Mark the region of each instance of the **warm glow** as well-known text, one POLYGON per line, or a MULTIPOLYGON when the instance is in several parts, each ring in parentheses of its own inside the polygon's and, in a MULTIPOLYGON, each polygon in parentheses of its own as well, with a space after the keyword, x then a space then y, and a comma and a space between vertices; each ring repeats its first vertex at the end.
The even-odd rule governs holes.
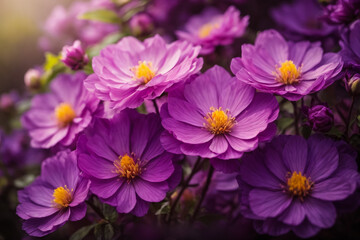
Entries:
POLYGON ((219 24, 210 23, 206 23, 208 24, 205 24, 200 28, 199 33, 200 34, 198 34, 200 38, 205 38, 209 36, 214 29, 219 28, 219 24))

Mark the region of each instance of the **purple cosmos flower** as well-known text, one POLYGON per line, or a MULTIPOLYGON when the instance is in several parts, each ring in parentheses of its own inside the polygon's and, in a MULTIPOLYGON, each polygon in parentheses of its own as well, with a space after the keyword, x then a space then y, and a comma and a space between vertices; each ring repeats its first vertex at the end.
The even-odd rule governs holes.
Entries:
POLYGON ((60 75, 51 82, 50 88, 51 92, 35 96, 32 101, 30 110, 23 115, 22 119, 22 123, 25 128, 29 130, 29 134, 31 138, 31 146, 39 148, 48 148, 52 147, 58 143, 63 146, 68 146, 73 143, 77 134, 84 130, 91 122, 93 114, 97 109, 100 101, 96 98, 83 87, 83 81, 86 77, 86 74, 79 72, 73 75, 66 74, 60 75))
POLYGON ((19 101, 20 97, 18 93, 14 90, 12 90, 12 91, 8 93, 4 93, 0 95, 0 110, 6 111, 10 110, 15 107, 16 103, 19 101))
POLYGON ((297 235, 304 238, 315 235, 320 229, 332 227, 336 218, 336 211, 333 202, 343 200, 352 194, 356 190, 359 177, 354 155, 347 152, 348 148, 346 142, 337 142, 320 135, 313 135, 307 140, 297 136, 287 136, 283 135, 275 139, 262 150, 258 150, 243 157, 238 179, 241 191, 240 201, 243 215, 256 220, 254 225, 258 232, 273 235, 285 234, 291 230, 297 235))
POLYGON ((332 1, 332 3, 326 6, 325 11, 323 18, 329 22, 329 23, 336 24, 346 24, 351 22, 360 16, 360 0, 335 0, 337 1, 332 1))
POLYGON ((131 18, 129 25, 133 34, 136 35, 150 34, 154 27, 153 20, 147 13, 139 13, 131 18))
POLYGON ((327 107, 323 105, 316 105, 306 109, 306 114, 308 119, 308 123, 311 129, 317 132, 328 132, 332 127, 334 123, 334 117, 333 113, 330 108, 327 107))
POLYGON ((88 179, 82 177, 77 167, 75 152, 63 151, 58 153, 53 157, 49 158, 44 161, 42 165, 41 174, 34 182, 23 190, 18 192, 18 198, 20 203, 17 208, 17 215, 23 219, 23 229, 30 235, 40 237, 48 234, 54 231, 66 223, 66 221, 76 221, 82 219, 86 213, 86 207, 85 200, 88 194, 90 183, 88 179))
POLYGON ((78 145, 78 167, 91 179, 91 191, 106 203, 116 207, 118 212, 123 213, 131 213, 137 216, 142 216, 146 214, 151 202, 158 202, 164 199, 169 188, 172 184, 169 180, 174 171, 174 167, 172 161, 173 155, 164 151, 160 143, 160 135, 163 130, 161 126, 159 117, 155 114, 142 115, 133 110, 124 110, 111 119, 97 119, 94 124, 93 128, 79 138, 78 145))
POLYGON ((270 139, 275 135, 276 129, 273 122, 278 117, 278 104, 274 96, 270 94, 256 92, 254 88, 239 81, 235 77, 231 77, 227 71, 218 66, 215 66, 191 82, 185 85, 183 91, 174 91, 169 93, 168 99, 168 103, 163 105, 161 110, 162 124, 167 131, 162 136, 161 141, 166 150, 178 154, 182 153, 187 155, 200 156, 206 158, 232 159, 241 157, 244 152, 253 150, 257 147, 259 142, 270 139))
POLYGON ((44 50, 52 50, 59 44, 62 46, 70 43, 78 39, 86 46, 93 45, 100 42, 106 36, 119 30, 119 28, 116 24, 112 24, 80 19, 78 17, 87 12, 105 8, 112 10, 115 8, 114 4, 109 2, 107 5, 98 3, 98 1, 92 1, 88 2, 80 1, 76 1, 67 9, 60 5, 56 6, 50 14, 44 25, 44 29, 45 35, 41 38, 39 43, 44 50))
POLYGON ((311 43, 307 41, 299 42, 286 42, 284 38, 275 30, 268 30, 259 34, 254 45, 246 44, 242 45, 242 57, 233 59, 231 65, 231 69, 238 79, 262 91, 281 95, 289 100, 294 101, 298 100, 306 95, 323 89, 332 84, 336 75, 341 71, 343 64, 340 56, 334 53, 324 53, 319 42, 311 43))
POLYGON ((73 44, 72 46, 64 46, 61 53, 61 60, 65 65, 69 67, 73 70, 77 70, 81 69, 87 64, 89 60, 87 55, 82 47, 80 40, 76 40, 73 44))
POLYGON ((131 108, 135 108, 141 105, 145 99, 153 99, 159 96, 166 90, 175 84, 180 82, 189 76, 196 73, 201 69, 203 61, 197 57, 201 47, 195 47, 184 41, 177 41, 167 45, 159 35, 146 39, 143 43, 132 37, 124 37, 119 43, 108 46, 102 50, 99 56, 94 57, 93 62, 93 68, 95 73, 88 77, 85 82, 85 86, 99 98, 105 101, 110 101, 110 106, 115 109, 121 110, 127 107, 131 108))
POLYGON ((340 43, 342 50, 340 51, 340 55, 341 55, 344 61, 345 66, 349 68, 353 68, 355 70, 359 71, 360 69, 360 20, 358 20, 352 24, 351 25, 348 29, 343 32, 342 37, 342 41, 340 41, 340 43))
POLYGON ((213 8, 206 9, 204 12, 197 16, 192 17, 188 22, 185 27, 185 31, 177 31, 176 33, 179 38, 186 40, 196 45, 201 45, 202 48, 201 51, 202 54, 208 54, 214 51, 214 48, 219 45, 228 45, 233 42, 234 38, 239 37, 243 35, 248 24, 249 18, 250 17, 246 16, 240 19, 240 13, 234 6, 230 6, 224 14, 221 14, 220 12, 213 8))
POLYGON ((286 37, 293 40, 312 39, 318 39, 322 37, 327 36, 334 32, 336 28, 327 24, 320 18, 323 13, 323 9, 317 0, 297 0, 293 3, 286 3, 272 10, 271 14, 273 18, 279 26, 281 26, 286 37))

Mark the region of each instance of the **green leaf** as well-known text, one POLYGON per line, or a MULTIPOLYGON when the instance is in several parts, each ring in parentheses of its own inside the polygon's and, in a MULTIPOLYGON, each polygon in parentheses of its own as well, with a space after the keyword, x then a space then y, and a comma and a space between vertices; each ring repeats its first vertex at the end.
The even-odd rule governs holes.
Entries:
POLYGON ((325 134, 336 136, 334 137, 341 138, 343 136, 343 132, 339 129, 334 126, 333 126, 330 131, 325 134))
POLYGON ((97 9, 99 10, 91 11, 87 12, 83 14, 78 17, 79 19, 88 20, 98 21, 101 22, 118 24, 121 23, 121 20, 115 12, 110 10, 104 9, 97 9))
POLYGON ((294 121, 294 119, 292 118, 281 118, 277 120, 277 125, 279 130, 282 131, 286 129, 292 125, 294 121))
POLYGON ((117 42, 125 35, 121 33, 113 33, 115 34, 111 34, 105 37, 101 43, 94 46, 87 50, 87 53, 90 58, 92 58, 95 56, 99 55, 100 51, 105 47, 110 44, 112 44, 117 42))
POLYGON ((52 70, 57 64, 61 62, 60 60, 60 56, 59 55, 55 55, 51 53, 50 54, 49 52, 45 54, 45 58, 46 58, 44 66, 44 70, 47 71, 52 70))
POLYGON ((94 231, 95 239, 98 240, 111 240, 113 237, 115 232, 113 226, 110 224, 99 224, 95 227, 94 231))
POLYGON ((91 224, 93 225, 85 226, 81 228, 71 235, 70 240, 81 240, 86 237, 93 228, 97 225, 99 224, 91 224))
POLYGON ((160 208, 156 211, 155 215, 157 215, 168 214, 170 211, 169 201, 168 203, 167 201, 163 203, 160 208))
POLYGON ((102 211, 107 221, 108 220, 110 222, 116 222, 118 218, 118 211, 117 213, 116 208, 111 206, 107 204, 103 204, 102 207, 102 211))

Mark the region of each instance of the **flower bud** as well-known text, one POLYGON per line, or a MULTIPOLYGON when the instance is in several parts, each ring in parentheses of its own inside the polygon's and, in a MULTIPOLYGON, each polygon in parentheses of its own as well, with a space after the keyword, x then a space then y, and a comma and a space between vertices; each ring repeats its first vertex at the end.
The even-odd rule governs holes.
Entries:
POLYGON ((61 61, 67 66, 73 70, 77 70, 81 69, 87 64, 89 60, 87 55, 82 47, 80 40, 76 40, 73 44, 72 46, 64 46, 62 50, 61 57, 61 61))
POLYGON ((357 73, 353 75, 347 82, 349 91, 354 95, 360 95, 360 74, 357 74, 357 73))
POLYGON ((332 111, 327 107, 323 105, 317 105, 308 109, 307 116, 308 114, 308 120, 309 124, 312 129, 313 130, 317 132, 327 132, 332 128, 334 121, 334 117, 332 111))
POLYGON ((132 17, 130 21, 130 26, 131 30, 134 35, 140 35, 148 33, 152 31, 153 27, 153 22, 151 18, 148 14, 144 13, 140 13, 132 17))
POLYGON ((5 111, 13 108, 18 100, 19 98, 18 94, 16 92, 12 91, 13 92, 1 94, 0 97, 0 110, 4 110, 5 111))
POLYGON ((34 69, 30 69, 25 73, 24 80, 26 87, 30 89, 38 89, 41 85, 41 78, 42 74, 41 70, 33 68, 34 69))

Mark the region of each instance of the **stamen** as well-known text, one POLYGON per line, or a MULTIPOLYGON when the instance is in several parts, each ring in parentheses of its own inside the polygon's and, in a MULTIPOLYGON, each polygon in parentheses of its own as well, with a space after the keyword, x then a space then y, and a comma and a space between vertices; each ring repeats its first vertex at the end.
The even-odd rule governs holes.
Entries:
POLYGON ((223 134, 230 132, 232 127, 236 123, 235 118, 231 117, 229 110, 223 111, 221 107, 217 109, 211 106, 210 111, 212 112, 210 112, 204 117, 206 121, 204 124, 205 128, 209 130, 212 133, 216 135, 223 134))
POLYGON ((128 182, 129 182, 141 173, 141 168, 137 162, 135 164, 134 157, 135 157, 132 153, 132 157, 127 154, 123 155, 125 156, 119 156, 119 158, 118 159, 114 161, 115 171, 115 172, 119 174, 120 177, 126 178, 128 182))
POLYGON ((152 68, 152 62, 140 61, 139 61, 137 66, 136 66, 130 69, 134 74, 135 79, 142 80, 143 80, 144 84, 148 83, 151 79, 155 77, 156 75, 155 71, 152 68))
POLYGON ((291 174, 289 171, 287 178, 287 191, 294 196, 298 196, 301 200, 309 194, 314 184, 311 180, 311 179, 305 176, 300 172, 295 171, 291 174))
POLYGON ((217 28, 219 28, 219 24, 217 23, 206 23, 208 24, 204 24, 200 29, 198 34, 199 38, 205 38, 210 35, 213 30, 217 28))
POLYGON ((276 72, 274 72, 275 77, 276 75, 276 80, 287 85, 294 84, 299 82, 299 78, 301 74, 301 67, 299 67, 297 68, 293 61, 289 60, 284 62, 283 62, 280 67, 276 69, 276 72))
POLYGON ((63 187, 59 187, 54 190, 53 197, 54 197, 53 199, 54 207, 59 208, 63 208, 68 207, 72 200, 72 197, 73 189, 70 190, 66 185, 63 187))
POLYGON ((70 104, 64 103, 62 103, 56 107, 55 111, 55 115, 57 119, 58 123, 60 127, 64 127, 70 124, 76 116, 76 114, 70 104))

